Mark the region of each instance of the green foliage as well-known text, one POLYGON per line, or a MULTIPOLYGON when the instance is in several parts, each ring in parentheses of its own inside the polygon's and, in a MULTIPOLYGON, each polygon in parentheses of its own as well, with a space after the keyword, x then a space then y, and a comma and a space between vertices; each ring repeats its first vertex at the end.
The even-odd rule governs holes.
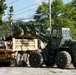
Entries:
POLYGON ((13 6, 11 6, 9 11, 11 14, 14 10, 13 11, 13 6))
MULTIPOLYGON (((63 3, 63 0, 54 0, 51 5, 52 9, 51 7, 51 17, 52 15, 51 23, 53 27, 69 27, 71 30, 73 34, 74 39, 76 39, 76 0, 73 0, 73 2, 70 2, 66 4, 63 3)), ((48 12, 48 4, 43 2, 42 5, 39 6, 36 12, 36 14, 45 14, 49 15, 47 14, 48 12)), ((47 27, 49 27, 49 18, 46 18, 42 19, 38 18, 37 17, 36 22, 40 23, 39 22, 44 24, 44 27, 46 31, 47 27)), ((43 15, 39 16, 41 17, 43 15)))
MULTIPOLYGON (((47 6, 49 5, 44 2, 41 3, 43 4, 39 6, 36 12, 36 14, 43 14, 41 15, 37 18, 36 19, 36 23, 37 23, 45 25, 43 26, 44 30, 47 28, 48 28, 48 24, 49 24, 48 18, 41 19, 39 18, 43 17, 44 14, 44 16, 47 15, 48 17, 48 9, 49 7, 47 6)), ((46 32, 46 31, 42 31, 45 32, 46 32)))
POLYGON ((42 13, 46 14, 47 12, 48 14, 48 5, 44 2, 41 3, 43 4, 39 6, 36 12, 37 14, 42 13))
POLYGON ((10 22, 11 24, 12 20, 12 15, 14 14, 12 14, 14 10, 13 11, 13 6, 11 6, 9 10, 9 14, 10 12, 8 19, 10 22))
POLYGON ((16 25, 14 24, 18 25, 24 25, 26 23, 20 20, 19 20, 15 22, 13 22, 13 25, 16 25))
POLYGON ((3 35, 7 37, 10 35, 9 24, 5 22, 3 22, 3 23, 0 27, 0 36, 3 35))
POLYGON ((5 0, 0 0, 0 25, 2 25, 2 17, 4 13, 4 11, 7 7, 5 3, 4 4, 5 0))
POLYGON ((53 1, 51 6, 52 8, 51 15, 52 13, 52 18, 54 18, 56 20, 57 19, 59 15, 63 13, 63 10, 64 4, 62 0, 56 0, 54 1, 53 1))
POLYGON ((5 30, 3 24, 4 26, 4 21, 3 23, 2 18, 5 12, 4 12, 7 7, 5 3, 6 0, 0 0, 0 35, 4 35, 5 34, 5 30), (2 31, 1 29, 2 27, 2 31))
POLYGON ((10 36, 10 26, 9 22, 4 22, 3 26, 4 30, 4 33, 6 37, 10 36))

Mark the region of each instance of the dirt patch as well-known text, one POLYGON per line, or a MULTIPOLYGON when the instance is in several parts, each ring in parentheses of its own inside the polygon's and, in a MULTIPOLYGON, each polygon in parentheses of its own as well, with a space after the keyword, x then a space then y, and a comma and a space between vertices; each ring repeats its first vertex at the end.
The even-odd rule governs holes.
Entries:
POLYGON ((0 67, 0 75, 76 75, 76 69, 72 66, 68 69, 60 69, 56 67, 52 68, 48 68, 44 66, 44 67, 39 68, 27 67, 0 67))

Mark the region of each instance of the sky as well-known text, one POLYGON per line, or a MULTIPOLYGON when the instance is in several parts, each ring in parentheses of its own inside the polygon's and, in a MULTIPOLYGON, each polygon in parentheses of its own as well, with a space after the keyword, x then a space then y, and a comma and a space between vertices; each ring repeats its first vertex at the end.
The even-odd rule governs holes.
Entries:
MULTIPOLYGON (((5 14, 3 18, 3 20, 7 20, 7 19, 9 12, 9 7, 13 6, 14 11, 13 14, 13 18, 14 20, 23 19, 27 18, 26 19, 28 18, 32 18, 32 17, 36 12, 37 8, 41 3, 43 1, 48 2, 48 0, 6 0, 6 3, 8 7, 5 12, 5 14)), ((71 0, 63 0, 64 3, 67 3, 73 1, 71 0)), ((51 1, 52 0, 50 0, 50 1, 51 1)))

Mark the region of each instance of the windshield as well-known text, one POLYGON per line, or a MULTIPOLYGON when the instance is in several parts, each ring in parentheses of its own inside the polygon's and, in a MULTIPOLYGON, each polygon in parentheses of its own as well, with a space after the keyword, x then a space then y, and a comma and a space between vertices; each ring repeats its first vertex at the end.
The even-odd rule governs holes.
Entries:
POLYGON ((66 28, 62 29, 62 34, 63 38, 73 38, 71 36, 70 29, 69 28, 66 28))

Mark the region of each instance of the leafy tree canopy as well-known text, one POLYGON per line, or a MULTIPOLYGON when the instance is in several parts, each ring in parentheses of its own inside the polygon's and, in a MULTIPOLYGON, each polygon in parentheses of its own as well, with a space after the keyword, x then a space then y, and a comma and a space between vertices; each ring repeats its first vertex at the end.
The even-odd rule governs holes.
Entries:
POLYGON ((2 17, 4 13, 4 11, 7 7, 5 3, 5 0, 0 0, 0 25, 2 25, 2 17))
MULTIPOLYGON (((51 5, 52 9, 51 7, 51 14, 52 18, 51 21, 52 27, 69 27, 71 30, 74 36, 74 39, 76 39, 76 8, 75 10, 76 6, 75 8, 76 2, 76 0, 75 0, 72 2, 70 2, 66 4, 63 3, 63 0, 54 0, 51 5)), ((39 6, 36 12, 36 14, 47 14, 48 16, 47 12, 48 14, 48 4, 44 2, 43 1, 42 5, 39 6)), ((44 25, 45 31, 48 26, 49 28, 49 19, 48 21, 49 18, 48 17, 43 19, 37 18, 36 17, 36 22, 39 22, 44 24, 44 25)), ((44 15, 39 16, 41 17, 44 15)))

